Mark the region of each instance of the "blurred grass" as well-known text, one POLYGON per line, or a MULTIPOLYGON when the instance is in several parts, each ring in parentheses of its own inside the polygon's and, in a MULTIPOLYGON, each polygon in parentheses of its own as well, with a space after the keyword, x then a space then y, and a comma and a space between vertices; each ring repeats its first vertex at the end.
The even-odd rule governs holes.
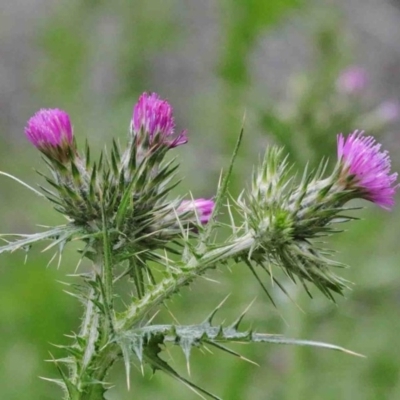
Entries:
MULTIPOLYGON (((168 85, 168 69, 196 69, 195 64, 164 66, 161 56, 190 46, 185 18, 194 4, 171 0, 127 1, 108 2, 75 0, 61 2, 51 15, 42 20, 29 42, 38 52, 25 79, 27 88, 25 110, 29 110, 28 115, 19 115, 21 136, 24 122, 37 108, 55 106, 66 109, 72 116, 79 143, 87 137, 97 151, 110 142, 112 135, 124 140, 132 105, 142 90, 159 91, 156 82, 163 82, 162 89, 176 109, 178 125, 190 127, 190 143, 176 151, 182 161, 182 173, 186 178, 181 187, 182 192, 192 190, 195 196, 212 196, 217 184, 220 168, 226 165, 246 111, 246 134, 232 183, 232 192, 237 195, 246 184, 257 156, 272 139, 255 128, 253 102, 248 99, 252 82, 249 59, 257 41, 302 6, 297 0, 251 1, 225 0, 210 6, 218 25, 218 39, 215 60, 205 72, 209 86, 199 87, 190 99, 178 93, 187 93, 186 80, 175 79, 173 91, 168 85)), ((349 231, 332 241, 332 247, 341 251, 337 258, 353 267, 342 274, 356 284, 336 306, 317 293, 312 301, 302 291, 290 288, 301 310, 278 292, 274 293, 279 307, 275 310, 247 270, 239 265, 227 270, 214 271, 211 275, 219 284, 200 279, 167 304, 180 323, 198 323, 230 292, 230 297, 217 320, 232 320, 256 297, 245 324, 261 331, 335 343, 367 355, 366 360, 328 351, 267 345, 235 347, 245 356, 258 363, 258 367, 219 353, 211 355, 193 351, 192 379, 228 400, 259 399, 279 400, 312 399, 400 399, 399 368, 400 349, 398 335, 400 321, 398 317, 400 276, 397 231, 399 211, 388 214, 370 207, 358 213, 363 219, 346 226, 349 231)), ((49 343, 66 343, 64 335, 79 327, 80 305, 62 291, 65 287, 56 281, 70 281, 64 274, 72 272, 78 260, 73 249, 66 250, 59 270, 56 262, 46 269, 50 255, 34 249, 24 265, 24 254, 2 255, 0 287, 0 398, 12 400, 61 398, 58 389, 41 380, 37 376, 57 376, 53 366, 42 361, 49 358, 49 353, 62 354, 49 343)), ((0 207, 3 232, 34 232, 36 224, 59 224, 63 220, 43 202, 14 183, 1 178, 0 207)), ((180 384, 158 373, 153 378, 148 370, 145 377, 133 368, 131 392, 126 391, 123 365, 116 365, 109 380, 117 384, 108 394, 109 400, 148 399, 193 399, 198 398, 180 384)), ((19 138, 2 136, 0 149, 1 168, 32 183, 42 182, 32 168, 42 168, 38 153, 19 138)), ((170 349, 173 365, 185 375, 185 360, 179 349, 170 349)), ((160 322, 172 320, 166 309, 157 317, 160 322)), ((299 148, 295 138, 293 149, 299 148)))

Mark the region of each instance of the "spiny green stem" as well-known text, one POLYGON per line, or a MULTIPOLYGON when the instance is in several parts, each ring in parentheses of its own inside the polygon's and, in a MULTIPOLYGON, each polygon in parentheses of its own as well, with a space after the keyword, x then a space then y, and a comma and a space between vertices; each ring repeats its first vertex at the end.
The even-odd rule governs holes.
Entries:
POLYGON ((116 331, 123 332, 131 328, 137 322, 141 320, 144 316, 170 296, 180 288, 190 283, 200 275, 207 269, 214 267, 225 258, 230 258, 240 254, 244 251, 250 249, 254 243, 254 239, 250 233, 244 237, 239 239, 234 242, 215 250, 207 252, 201 257, 193 257, 184 268, 177 269, 173 276, 165 278, 150 290, 140 299, 136 302, 131 304, 120 320, 116 322, 116 331))
POLYGON ((92 324, 92 320, 94 315, 93 308, 94 310, 94 305, 93 301, 95 298, 95 290, 91 287, 88 294, 85 304, 84 316, 82 320, 82 323, 79 335, 81 337, 87 337, 89 333, 91 324, 92 324))
POLYGON ((81 375, 84 370, 88 365, 93 357, 95 353, 95 344, 98 338, 99 316, 95 306, 93 302, 96 296, 94 288, 90 288, 89 295, 86 304, 85 313, 80 333, 80 337, 84 338, 86 343, 86 347, 82 361, 82 368, 81 375))
POLYGON ((107 316, 110 333, 112 333, 114 329, 114 315, 113 292, 113 273, 112 269, 113 267, 112 260, 111 245, 107 226, 106 222, 106 218, 104 210, 102 210, 102 227, 103 235, 102 246, 98 246, 102 251, 98 255, 99 257, 102 256, 102 274, 101 285, 104 292, 104 306, 107 316))
POLYGON ((98 251, 97 256, 98 257, 96 271, 93 275, 91 284, 86 301, 84 315, 79 336, 85 344, 83 352, 83 356, 80 362, 80 368, 72 372, 70 377, 71 381, 80 391, 77 398, 72 400, 103 400, 103 395, 105 388, 101 382, 109 369, 117 358, 114 352, 109 351, 110 330, 113 326, 112 314, 110 313, 110 309, 107 305, 108 298, 106 292, 107 283, 106 278, 103 246, 99 243, 96 247, 98 251), (96 303, 101 302, 104 308, 105 314, 102 315, 96 303), (100 347, 107 351, 99 353, 100 347), (89 375, 91 382, 86 382, 89 375), (101 271, 100 275, 97 271, 101 271))
POLYGON ((77 400, 104 400, 104 393, 107 389, 107 387, 99 382, 103 382, 106 375, 109 369, 111 368, 115 361, 119 359, 121 351, 117 345, 113 344, 109 344, 97 352, 93 365, 93 372, 91 376, 93 383, 86 386, 85 391, 81 394, 77 400))

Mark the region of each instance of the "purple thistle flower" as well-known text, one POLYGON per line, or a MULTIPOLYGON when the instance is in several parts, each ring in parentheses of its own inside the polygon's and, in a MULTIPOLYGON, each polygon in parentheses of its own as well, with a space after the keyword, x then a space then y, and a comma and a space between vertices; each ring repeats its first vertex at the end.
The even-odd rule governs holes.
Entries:
POLYGON ((393 185, 397 178, 397 173, 390 174, 391 162, 389 155, 387 151, 380 151, 382 145, 377 143, 372 136, 363 136, 363 131, 355 131, 346 138, 341 134, 338 135, 338 156, 341 170, 340 177, 344 178, 346 189, 355 189, 360 195, 360 197, 373 202, 384 209, 390 210, 394 204, 394 196, 398 185, 393 185))
POLYGON ((149 136, 149 140, 151 144, 158 139, 162 143, 167 145, 171 148, 187 143, 187 132, 183 131, 173 139, 175 132, 175 124, 173 114, 173 109, 167 101, 161 99, 159 95, 155 93, 149 94, 145 92, 140 97, 136 105, 134 106, 131 127, 135 134, 139 134, 142 130, 149 136))
POLYGON ((41 109, 29 119, 25 128, 25 133, 28 139, 35 147, 40 148, 44 146, 50 146, 54 147, 61 146, 64 142, 71 144, 73 140, 73 135, 72 128, 69 116, 66 112, 58 109, 41 109))
POLYGON ((201 199, 190 200, 186 200, 182 201, 178 209, 179 212, 184 213, 190 211, 195 211, 201 224, 207 224, 209 221, 213 211, 215 204, 213 200, 200 198, 201 199))
POLYGON ((336 82, 338 90, 344 93, 349 94, 356 94, 363 90, 366 87, 368 79, 365 69, 359 66, 350 66, 341 72, 336 82))
POLYGON ((25 128, 25 134, 28 140, 37 148, 50 158, 54 158, 61 162, 65 161, 72 154, 71 150, 74 146, 73 139, 73 131, 69 116, 65 111, 58 109, 42 109, 37 112, 29 119, 25 128))

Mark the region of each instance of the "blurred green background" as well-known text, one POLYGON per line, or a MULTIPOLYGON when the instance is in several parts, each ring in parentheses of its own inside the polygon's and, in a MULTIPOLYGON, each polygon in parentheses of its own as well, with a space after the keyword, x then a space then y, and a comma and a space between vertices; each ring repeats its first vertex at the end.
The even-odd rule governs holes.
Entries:
MULTIPOLYGON (((379 114, 379 103, 400 95, 399 9, 396 2, 382 1, 230 0, 211 1, 147 0, 82 0, 2 2, 0 10, 0 124, 2 131, 0 146, 0 168, 34 185, 43 182, 34 169, 44 169, 38 153, 26 141, 22 132, 26 121, 40 107, 59 107, 70 113, 79 144, 88 138, 95 151, 111 143, 112 136, 125 141, 133 103, 143 90, 156 91, 174 105, 178 128, 189 130, 189 144, 174 150, 181 162, 181 193, 192 191, 195 197, 212 197, 215 191, 221 167, 226 167, 245 114, 245 138, 233 176, 231 192, 237 196, 250 180, 252 166, 269 143, 284 143, 296 168, 303 168, 308 159, 313 165, 323 156, 335 157, 335 133, 367 128, 390 149, 395 170, 400 168, 399 124, 379 114), (343 68, 355 63, 366 68, 370 79, 363 93, 339 94, 336 83, 343 68)), ((205 354, 193 350, 191 379, 227 400, 262 399, 290 400, 297 399, 400 399, 400 281, 398 236, 399 208, 389 214, 367 203, 356 215, 362 219, 345 226, 349 231, 329 240, 331 248, 338 250, 337 259, 352 266, 340 273, 355 284, 335 305, 315 291, 313 300, 293 285, 286 284, 299 308, 278 291, 272 290, 279 307, 275 310, 245 267, 217 270, 210 275, 218 284, 201 279, 167 304, 170 311, 182 324, 199 323, 228 293, 232 293, 217 321, 234 319, 256 297, 244 326, 271 333, 334 343, 368 356, 364 359, 324 350, 267 345, 235 346, 235 350, 261 365, 257 367, 221 353, 205 354)), ((33 248, 25 264, 25 254, 0 255, 0 398, 10 400, 50 400, 62 398, 58 389, 38 376, 57 377, 53 364, 42 361, 63 352, 51 345, 67 343, 65 335, 79 327, 80 305, 63 291, 78 260, 73 245, 65 252, 59 269, 56 262, 45 268, 52 255, 33 248)), ((41 225, 63 224, 63 218, 27 190, 2 176, 0 198, 3 232, 33 233, 41 225)), ((173 379, 146 371, 145 378, 133 367, 131 391, 127 392, 122 364, 115 366, 109 379, 115 386, 107 395, 109 400, 148 399, 196 399, 195 395, 173 379)), ((164 354, 185 377, 185 359, 178 348, 164 354)), ((164 308, 157 318, 159 322, 171 321, 171 314, 164 308)))

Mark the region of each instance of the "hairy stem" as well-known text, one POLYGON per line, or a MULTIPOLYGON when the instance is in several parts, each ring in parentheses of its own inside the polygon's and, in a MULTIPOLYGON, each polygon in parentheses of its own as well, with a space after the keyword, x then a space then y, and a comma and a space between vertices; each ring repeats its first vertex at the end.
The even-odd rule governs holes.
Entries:
POLYGON ((82 371, 84 371, 92 359, 95 352, 95 344, 98 338, 99 316, 93 301, 94 301, 96 296, 93 288, 91 288, 89 294, 86 304, 85 312, 83 321, 80 333, 80 337, 84 338, 86 342, 86 346, 83 357, 82 362, 82 371))
POLYGON ((104 394, 107 389, 107 385, 103 383, 106 376, 110 368, 111 368, 115 361, 117 361, 120 356, 120 348, 114 344, 110 344, 98 351, 93 360, 92 365, 91 374, 90 378, 92 383, 88 384, 85 389, 76 400, 104 400, 104 394))
POLYGON ((113 288, 113 271, 111 243, 110 243, 108 231, 105 216, 103 209, 102 216, 102 227, 103 233, 102 244, 99 248, 98 256, 102 258, 102 267, 101 286, 103 294, 103 304, 107 319, 109 333, 113 334, 112 333, 114 329, 114 312, 113 295, 114 297, 113 288))
POLYGON ((202 274, 208 269, 215 268, 217 264, 225 259, 233 257, 251 249, 254 244, 254 239, 252 233, 248 233, 247 235, 233 242, 215 250, 206 252, 200 257, 194 255, 184 268, 180 268, 176 270, 173 276, 165 278, 150 290, 140 299, 136 302, 131 304, 121 318, 116 324, 116 332, 123 332, 129 329, 142 319, 151 311, 180 288, 188 284, 202 274))
POLYGON ((114 326, 113 299, 112 274, 107 234, 104 235, 102 243, 98 243, 95 247, 97 251, 97 258, 92 278, 89 283, 89 289, 80 331, 79 336, 79 344, 83 347, 82 355, 75 369, 70 371, 70 380, 77 389, 76 395, 70 400, 104 400, 103 394, 107 390, 103 381, 109 369, 118 357, 116 350, 110 343, 112 338, 114 326))

